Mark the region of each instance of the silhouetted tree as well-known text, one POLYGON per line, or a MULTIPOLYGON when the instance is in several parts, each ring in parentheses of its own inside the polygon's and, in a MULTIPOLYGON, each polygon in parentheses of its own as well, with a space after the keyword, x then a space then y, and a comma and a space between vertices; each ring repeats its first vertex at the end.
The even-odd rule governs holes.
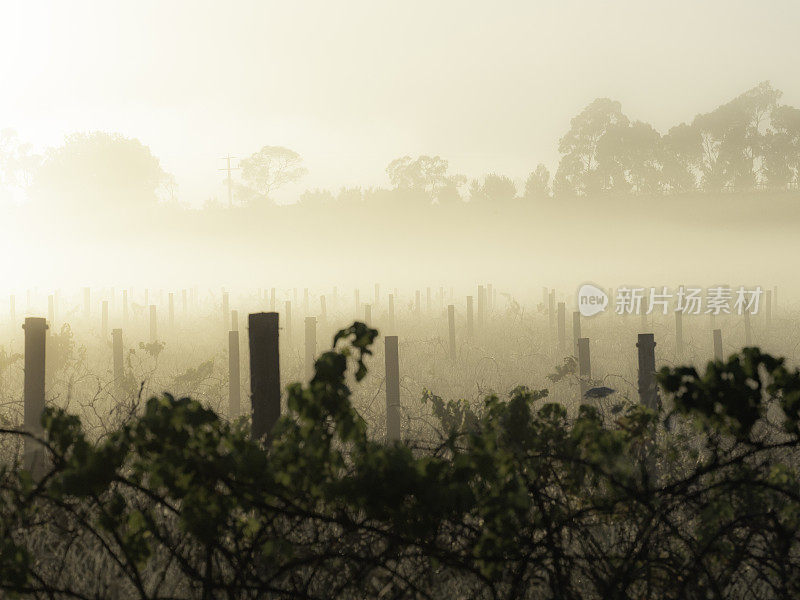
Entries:
POLYGON ((769 187, 781 189, 790 188, 797 188, 800 181, 800 109, 783 105, 774 109, 771 116, 771 130, 765 137, 763 174, 765 182, 769 187))
POLYGON ((336 201, 333 195, 329 190, 321 189, 316 189, 312 190, 307 190, 300 195, 299 200, 300 204, 304 206, 323 206, 332 204, 336 201))
POLYGON ((526 181, 524 193, 523 197, 527 200, 537 200, 550 197, 550 174, 545 165, 540 163, 533 172, 530 173, 526 181))
POLYGON ((44 161, 34 178, 33 187, 38 198, 52 205, 57 205, 72 210, 83 207, 94 211, 104 208, 139 207, 156 203, 164 185, 169 183, 169 176, 161 167, 158 159, 153 156, 149 148, 136 139, 128 138, 118 133, 92 132, 88 133, 75 133, 67 136, 63 145, 47 151, 44 161))
POLYGON ((308 172, 302 165, 302 157, 294 151, 280 146, 264 146, 257 152, 240 162, 241 176, 244 186, 252 192, 248 197, 247 190, 240 190, 240 196, 245 203, 251 203, 256 199, 264 201, 271 200, 270 194, 285 184, 295 182, 308 172))
POLYGON ((422 155, 415 159, 406 156, 393 160, 386 168, 387 175, 394 189, 409 191, 431 199, 437 198, 439 190, 451 183, 447 175, 448 162, 438 156, 432 156, 422 155))
POLYGON ((662 139, 663 158, 662 179, 665 191, 676 192, 688 192, 696 189, 701 166, 702 152, 702 138, 698 129, 684 123, 671 128, 662 139))
POLYGON ((605 98, 597 98, 578 115, 572 119, 570 129, 559 141, 559 152, 563 155, 554 180, 554 193, 570 195, 582 195, 605 190, 610 173, 599 172, 598 151, 598 144, 605 133, 613 126, 627 126, 629 120, 621 111, 621 103, 605 98))

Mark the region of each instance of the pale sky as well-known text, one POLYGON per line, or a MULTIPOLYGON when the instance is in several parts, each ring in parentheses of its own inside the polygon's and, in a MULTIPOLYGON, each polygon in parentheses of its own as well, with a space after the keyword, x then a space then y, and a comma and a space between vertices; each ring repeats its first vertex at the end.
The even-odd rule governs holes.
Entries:
POLYGON ((0 128, 11 127, 40 150, 76 130, 117 131, 145 142, 178 179, 181 200, 199 205, 212 194, 224 196, 218 158, 229 152, 241 158, 268 144, 288 146, 304 156, 309 173, 299 185, 282 193, 286 200, 305 188, 351 185, 388 185, 383 171, 390 159, 406 154, 438 154, 450 160, 452 170, 474 176, 493 171, 521 180, 540 162, 556 167, 557 143, 573 116, 597 96, 619 99, 628 117, 648 121, 661 131, 716 106, 766 78, 784 92, 783 102, 800 106, 796 28, 800 18, 800 3, 789 1, 546 1, 490 2, 268 1, 182 2, 163 0, 127 2, 4 2, 0 19, 0 128))

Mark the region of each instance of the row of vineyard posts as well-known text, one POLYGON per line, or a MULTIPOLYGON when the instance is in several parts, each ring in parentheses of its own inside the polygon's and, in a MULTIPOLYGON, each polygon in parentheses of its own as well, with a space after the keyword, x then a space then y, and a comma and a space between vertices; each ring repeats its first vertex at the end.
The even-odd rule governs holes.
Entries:
MULTIPOLYGON (((279 312, 257 312, 248 316, 248 334, 250 365, 251 433, 256 438, 267 437, 280 416, 281 406, 279 331, 279 312)), ((48 320, 41 317, 26 317, 24 325, 24 431, 32 435, 25 440, 24 463, 28 469, 38 471, 44 460, 42 449, 35 439, 42 435, 41 418, 45 405, 46 355, 48 320)), ((400 370, 398 335, 384 336, 386 421, 386 438, 390 443, 401 439, 400 370)), ((229 385, 229 417, 234 419, 241 415, 241 373, 238 311, 230 309, 228 292, 224 292, 222 299, 223 316, 230 316, 231 329, 228 333, 229 385)), ((638 352, 638 390, 640 402, 651 409, 658 406, 654 333, 639 333, 636 345, 638 352)), ((584 402, 592 376, 589 338, 581 336, 581 314, 574 310, 572 317, 572 354, 577 357, 580 395, 579 401, 584 402)), ((543 299, 546 303, 551 333, 556 333, 559 352, 566 353, 566 303, 555 303, 555 290, 543 288, 543 299)), ((305 317, 305 344, 304 361, 306 378, 312 378, 317 347, 317 317, 305 317)), ((496 302, 495 291, 489 286, 477 286, 477 327, 482 329, 487 319, 487 308, 496 302)), ((113 375, 117 383, 123 379, 123 328, 112 329, 113 375)), ((456 360, 455 305, 447 304, 448 354, 452 361, 456 360)), ((466 296, 465 336, 470 339, 475 333, 474 296, 466 296)), ((676 354, 680 357, 684 351, 682 314, 675 312, 676 354)), ((721 329, 712 328, 714 360, 723 359, 721 329)), ((158 340, 156 305, 149 305, 150 342, 158 340)), ((394 302, 396 292, 388 295, 389 330, 395 332, 394 302)), ((766 323, 769 328, 774 300, 772 291, 767 291, 765 305, 766 323)), ((745 344, 750 345, 752 341, 751 314, 744 312, 745 344)), ((286 335, 291 338, 291 301, 285 303, 286 335)), ((102 302, 102 328, 105 336, 108 326, 108 300, 102 302)), ((55 300, 51 294, 48 298, 48 315, 50 323, 54 320, 55 300)), ((174 323, 174 293, 169 293, 169 322, 174 323)), ((123 290, 123 323, 127 323, 128 291, 123 290)), ((84 288, 84 313, 88 317, 90 306, 90 291, 84 288)), ((320 318, 324 321, 327 315, 325 295, 320 297, 320 318)), ((371 304, 364 305, 364 322, 371 325, 371 304)), ((414 312, 420 312, 421 294, 418 289, 415 294, 414 312)), ((183 312, 187 311, 187 290, 182 291, 183 312)), ((270 293, 270 308, 275 306, 275 288, 270 293)), ((642 314, 642 328, 648 328, 647 316, 642 314)), ((361 306, 356 289, 355 300, 357 312, 361 306)), ((427 304, 430 309, 431 293, 427 288, 427 304)), ((309 291, 305 289, 305 306, 307 310, 309 291)), ((375 296, 377 302, 380 291, 376 283, 375 296)), ((14 299, 12 295, 10 308, 14 311, 14 299)))

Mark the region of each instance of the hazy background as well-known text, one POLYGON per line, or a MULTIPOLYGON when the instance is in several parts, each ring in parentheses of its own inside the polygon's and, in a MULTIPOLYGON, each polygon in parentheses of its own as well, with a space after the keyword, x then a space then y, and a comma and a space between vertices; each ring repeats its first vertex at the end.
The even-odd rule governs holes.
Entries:
POLYGON ((277 199, 290 202, 304 188, 386 184, 385 165, 394 158, 406 154, 438 154, 450 160, 451 169, 471 177, 497 170, 521 182, 539 161, 555 171, 558 141, 574 115, 597 96, 618 99, 629 118, 645 120, 661 131, 710 109, 765 79, 784 92, 783 103, 800 105, 796 34, 800 4, 792 1, 675 1, 421 2, 343 1, 287 2, 258 1, 4 2, 0 23, 0 127, 11 127, 38 149, 58 144, 69 131, 105 129, 141 139, 177 179, 181 201, 200 206, 211 194, 223 197, 218 158, 228 152, 243 158, 268 143, 293 148, 304 158, 309 173, 300 183, 280 190, 277 199))

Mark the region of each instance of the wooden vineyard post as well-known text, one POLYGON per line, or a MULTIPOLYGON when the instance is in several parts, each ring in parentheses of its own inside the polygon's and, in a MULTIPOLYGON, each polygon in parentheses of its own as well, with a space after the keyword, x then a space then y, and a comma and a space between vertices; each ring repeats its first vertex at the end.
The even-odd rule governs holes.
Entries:
POLYGON ((565 318, 565 302, 559 302, 557 311, 558 319, 558 347, 561 354, 565 353, 566 347, 565 318))
POLYGON ((123 288, 123 293, 122 300, 123 304, 122 309, 122 320, 123 328, 127 328, 129 320, 128 295, 128 290, 123 288))
POLYGON ((314 366, 317 349, 316 333, 316 317, 305 317, 305 375, 307 380, 310 380, 314 374, 314 366))
POLYGON ((229 331, 228 337, 229 345, 229 418, 233 420, 239 417, 241 410, 241 383, 240 360, 239 333, 238 329, 229 331))
POLYGON ((84 293, 84 319, 88 321, 91 316, 91 292, 89 287, 86 287, 83 289, 84 293))
POLYGON ((466 309, 467 312, 466 317, 466 336, 471 340, 474 336, 474 317, 473 296, 467 296, 466 309))
POLYGON ((765 312, 765 326, 767 331, 771 330, 772 316, 772 291, 767 289, 766 294, 766 300, 764 304, 765 312))
POLYGON ((391 443, 400 440, 400 397, 399 374, 399 363, 398 340, 398 336, 385 336, 385 365, 386 387, 386 440, 391 443))
POLYGON ((123 364, 123 348, 122 329, 116 328, 112 330, 112 343, 113 365, 113 373, 115 384, 119 386, 123 378, 124 369, 123 364))
POLYGON ((364 321, 367 326, 371 326, 372 322, 372 313, 371 308, 372 308, 370 304, 365 304, 364 307, 364 317, 365 321, 364 321))
POLYGON ((279 316, 277 312, 250 314, 248 320, 252 416, 252 436, 257 439, 270 435, 272 429, 280 416, 280 381, 279 358, 279 316))
MULTIPOLYGON (((46 336, 47 327, 46 320, 40 317, 27 317, 23 325, 24 333, 24 430, 33 436, 40 437, 44 434, 41 423, 42 414, 45 407, 45 382, 46 336)), ((24 442, 24 467, 37 479, 43 474, 45 465, 44 448, 39 442, 27 436, 24 442)))
POLYGON ((293 335, 292 326, 292 306, 290 300, 285 300, 285 331, 287 342, 291 347, 292 344, 292 339, 293 335))
POLYGON ((102 337, 105 341, 108 337, 109 311, 108 300, 102 300, 101 323, 101 327, 102 337))
POLYGON ((150 305, 150 343, 156 342, 158 338, 157 325, 157 309, 156 305, 150 305))
POLYGON ((456 359, 456 347, 455 322, 454 305, 450 304, 447 308, 449 336, 449 352, 450 358, 454 363, 456 359))
POLYGON ((752 332, 750 314, 749 310, 744 310, 744 318, 745 340, 745 346, 749 347, 752 346, 752 332))
POLYGON ((713 329, 713 340, 714 360, 718 361, 722 361, 723 359, 722 338, 721 329, 713 329))
POLYGON ((591 370, 590 351, 589 338, 579 338, 577 341, 580 384, 580 403, 585 402, 585 395, 589 388, 589 384, 591 379, 591 370))
POLYGON ((581 323, 580 316, 581 316, 579 311, 573 311, 573 351, 577 357, 579 347, 578 342, 581 337, 581 323))
POLYGON ((676 355, 679 357, 683 356, 684 352, 683 325, 682 327, 682 311, 675 311, 675 320, 676 342, 676 355))
POLYGON ((169 291, 168 298, 168 323, 170 332, 174 331, 175 316, 174 297, 174 293, 169 291))
POLYGON ((640 398, 640 403, 649 408, 655 410, 658 406, 658 399, 655 374, 655 358, 654 349, 656 344, 654 340, 654 334, 648 333, 640 333, 638 336, 637 349, 638 347, 638 390, 640 398))
POLYGON ((477 311, 478 312, 477 319, 477 327, 478 331, 483 332, 485 326, 486 312, 486 291, 484 286, 478 286, 477 311))

